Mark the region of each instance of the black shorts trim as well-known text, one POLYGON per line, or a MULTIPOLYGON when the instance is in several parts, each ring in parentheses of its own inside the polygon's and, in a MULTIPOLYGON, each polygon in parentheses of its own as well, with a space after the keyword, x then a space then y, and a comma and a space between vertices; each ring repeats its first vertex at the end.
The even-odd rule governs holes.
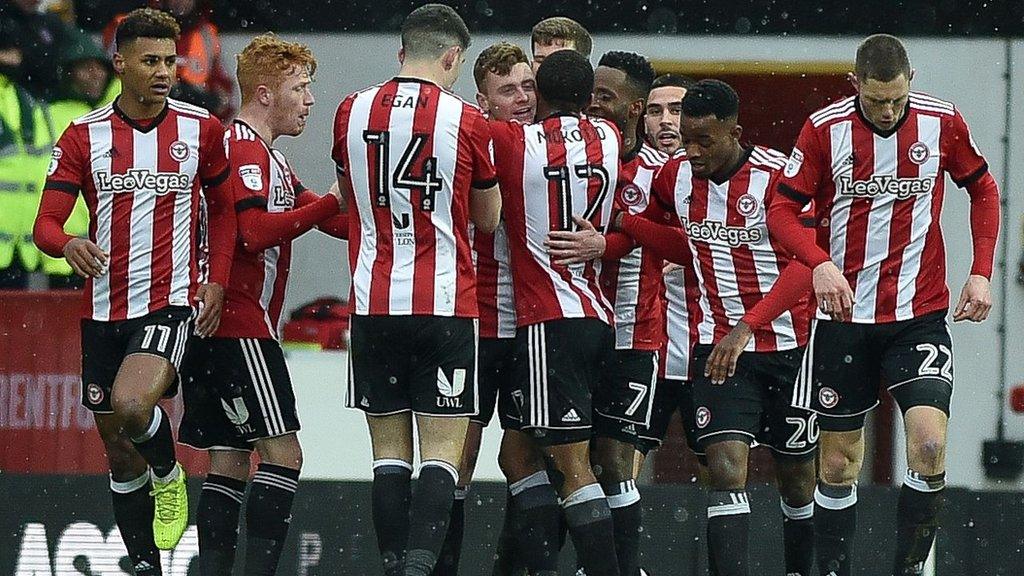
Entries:
POLYGON ((704 448, 714 442, 714 437, 724 434, 739 434, 756 443, 772 447, 774 452, 784 454, 801 454, 817 445, 816 415, 811 411, 793 406, 791 402, 798 386, 797 377, 805 354, 802 348, 768 352, 744 352, 737 361, 735 373, 720 384, 713 384, 704 373, 704 367, 713 349, 711 345, 702 344, 694 347, 693 354, 696 377, 693 384, 693 416, 697 430, 697 442, 704 448))
POLYGON ((485 427, 489 425, 497 408, 500 421, 505 418, 504 413, 509 410, 508 404, 512 401, 512 390, 514 389, 513 372, 515 368, 515 338, 480 338, 477 363, 479 400, 478 401, 478 414, 470 417, 470 421, 485 427))
POLYGON ((600 384, 614 346, 614 331, 610 326, 594 317, 552 320, 521 327, 517 331, 515 380, 522 400, 522 431, 530 430, 539 443, 561 444, 579 441, 581 433, 586 440, 592 426, 593 395, 600 384))
POLYGON ((878 405, 883 382, 904 413, 912 407, 920 405, 936 407, 948 415, 954 387, 953 346, 946 319, 946 310, 940 310, 915 318, 880 324, 855 324, 816 320, 812 322, 811 336, 792 404, 831 418, 849 418, 862 416, 878 405))
POLYGON ((477 369, 478 357, 478 318, 430 316, 375 316, 353 315, 350 324, 351 334, 348 361, 349 381, 345 406, 358 409, 372 416, 384 416, 406 412, 437 417, 469 417, 478 415, 479 382, 477 369))
POLYGON ((183 391, 185 411, 179 430, 179 442, 200 449, 227 449, 249 451, 253 441, 283 436, 297 432, 300 428, 293 387, 280 344, 275 340, 267 338, 207 338, 195 342, 183 368, 184 382, 183 391))
POLYGON ((91 411, 100 414, 112 414, 111 397, 113 386, 120 368, 126 358, 132 355, 141 354, 159 357, 169 362, 176 372, 175 379, 164 393, 164 397, 173 397, 178 392, 178 376, 185 355, 189 347, 196 311, 190 307, 168 306, 134 319, 114 321, 81 320, 82 377, 81 404, 91 411))

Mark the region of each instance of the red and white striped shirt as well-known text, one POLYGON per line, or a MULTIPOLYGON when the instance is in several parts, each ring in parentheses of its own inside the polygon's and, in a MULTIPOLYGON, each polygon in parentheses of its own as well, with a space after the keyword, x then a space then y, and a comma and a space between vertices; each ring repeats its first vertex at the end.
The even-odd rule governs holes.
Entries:
POLYGON ((499 163, 499 180, 503 201, 503 210, 511 257, 518 327, 526 326, 550 320, 568 318, 597 318, 609 324, 613 323, 613 311, 599 286, 600 260, 568 266, 553 264, 544 244, 550 231, 576 229, 571 217, 575 214, 591 221, 597 229, 604 229, 609 221, 619 174, 620 137, 614 125, 602 119, 584 116, 559 115, 550 117, 536 124, 526 125, 510 122, 491 122, 495 156, 499 163))
MULTIPOLYGON (((166 106, 154 120, 138 122, 130 119, 113 103, 75 120, 66 130, 55 146, 45 188, 76 194, 81 190, 90 213, 89 239, 110 256, 106 272, 99 277, 86 279, 83 316, 99 321, 116 321, 136 318, 168 306, 190 306, 202 279, 199 264, 201 186, 216 196, 228 173, 221 123, 204 109, 168 98, 166 106)), ((210 280, 224 284, 229 271, 231 247, 211 246, 212 252, 227 251, 227 257, 213 260, 210 280)))
POLYGON ((470 236, 477 276, 477 290, 480 324, 479 338, 514 338, 516 331, 516 316, 508 241, 505 223, 501 222, 493 234, 480 231, 474 225, 470 224, 470 236))
MULTIPOLYGON (((700 344, 714 344, 726 335, 772 288, 790 259, 769 239, 766 216, 769 190, 785 164, 785 156, 776 151, 757 146, 748 150, 746 160, 725 182, 719 183, 694 176, 689 163, 684 156, 677 156, 669 161, 655 179, 652 190, 660 205, 674 215, 683 227, 692 253, 701 291, 700 305, 702 317, 698 327, 700 344)), ((806 305, 805 301, 754 331, 746 350, 764 352, 787 350, 801 346, 806 342, 807 330, 806 305)))
MULTIPOLYGON (((291 241, 256 251, 245 250, 242 244, 245 240, 241 239, 236 246, 220 324, 215 336, 230 338, 277 338, 291 261, 291 241)), ((252 208, 265 210, 270 213, 287 212, 296 207, 296 197, 304 189, 281 152, 268 147, 251 127, 236 119, 227 131, 228 152, 232 167, 230 178, 234 192, 235 208, 240 211, 252 208)))
MULTIPOLYGON (((662 259, 653 254, 650 250, 638 245, 622 258, 603 261, 600 278, 601 288, 613 306, 616 338, 616 349, 659 350, 663 343, 662 276, 662 259)), ((620 179, 623 183, 632 182, 632 186, 627 185, 619 186, 616 192, 615 209, 635 214, 643 213, 649 203, 651 184, 655 175, 668 159, 667 155, 644 143, 634 158, 622 165, 620 179)))
POLYGON ((693 266, 687 266, 663 274, 664 288, 662 305, 665 335, 659 358, 659 377, 672 380, 690 380, 690 358, 693 346, 697 343, 699 336, 698 328, 703 317, 700 305, 701 293, 697 276, 693 266))
MULTIPOLYGON (((882 134, 863 117, 856 97, 845 98, 811 115, 802 130, 779 184, 779 191, 796 202, 816 201, 817 244, 826 251, 817 262, 804 262, 812 267, 828 257, 842 270, 854 291, 853 323, 883 323, 909 319, 948 308, 949 303, 940 215, 947 171, 958 186, 967 186, 987 173, 987 163, 974 144, 965 121, 952 104, 924 94, 911 92, 905 113, 895 128, 882 134)), ((828 318, 819 311, 818 318, 828 318)))
POLYGON ((481 111, 431 82, 408 78, 397 78, 347 96, 340 104, 335 120, 333 156, 339 175, 349 181, 349 259, 352 276, 352 313, 363 315, 421 315, 478 317, 476 282, 468 233, 470 188, 489 189, 497 181, 489 153, 489 132, 481 111))

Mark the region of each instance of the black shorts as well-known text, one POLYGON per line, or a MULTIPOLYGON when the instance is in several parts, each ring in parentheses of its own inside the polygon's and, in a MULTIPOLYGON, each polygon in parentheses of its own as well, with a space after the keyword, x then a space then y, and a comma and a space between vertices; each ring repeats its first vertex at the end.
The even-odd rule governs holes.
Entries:
POLYGON ((683 426, 688 448, 697 455, 699 459, 703 459, 704 453, 697 441, 697 429, 693 401, 693 384, 690 380, 659 379, 653 399, 652 416, 650 426, 640 429, 638 435, 641 441, 638 449, 645 454, 651 450, 660 447, 665 437, 673 414, 678 410, 683 426))
POLYGON ((431 416, 464 417, 477 415, 477 370, 478 320, 474 318, 427 316, 368 316, 352 315, 350 333, 348 388, 346 406, 379 416, 410 411, 431 416))
MULTIPOLYGON (((479 352, 477 365, 479 388, 479 414, 470 417, 470 422, 475 422, 485 427, 490 423, 497 405, 507 405, 511 400, 511 393, 514 383, 512 379, 515 360, 515 338, 480 338, 479 343, 479 352)), ((502 413, 499 408, 499 418, 502 422, 502 427, 506 428, 502 413)))
POLYGON ((818 432, 814 413, 806 409, 793 407, 791 401, 804 353, 804 348, 773 352, 744 352, 738 359, 735 374, 720 385, 713 385, 709 377, 704 376, 704 370, 713 345, 696 345, 693 352, 695 376, 693 383, 694 418, 700 447, 706 451, 708 446, 719 440, 745 438, 754 443, 768 445, 777 456, 805 458, 813 457, 817 446, 818 432))
POLYGON ((932 406, 948 415, 953 388, 953 365, 952 342, 943 310, 912 319, 882 324, 857 324, 815 320, 793 403, 817 412, 822 429, 834 431, 856 430, 863 426, 865 415, 879 403, 879 390, 883 380, 903 413, 915 406, 932 406))
POLYGON ((653 397, 656 393, 658 369, 658 352, 643 350, 613 350, 610 355, 611 361, 594 396, 593 406, 594 434, 630 443, 639 448, 643 443, 639 436, 639 432, 651 425, 653 397))
MULTIPOLYGON (((111 404, 111 393, 116 376, 125 358, 132 354, 150 354, 166 359, 179 371, 193 331, 194 311, 191 307, 170 306, 130 320, 114 321, 98 321, 87 319, 81 320, 82 377, 81 404, 93 412, 104 414, 114 413, 111 404)), ((172 397, 177 393, 178 383, 177 379, 165 392, 164 397, 172 397)))
POLYGON ((280 344, 274 339, 239 338, 206 338, 193 341, 182 368, 183 383, 184 415, 179 428, 179 442, 199 449, 225 449, 250 450, 252 441, 293 433, 300 429, 293 388, 280 344))
POLYGON ((517 359, 514 380, 517 384, 517 394, 513 393, 513 400, 522 404, 518 406, 522 430, 532 435, 540 445, 557 445, 589 440, 591 435, 593 394, 601 381, 614 345, 614 330, 599 319, 587 318, 575 318, 548 321, 518 328, 516 337, 517 359))

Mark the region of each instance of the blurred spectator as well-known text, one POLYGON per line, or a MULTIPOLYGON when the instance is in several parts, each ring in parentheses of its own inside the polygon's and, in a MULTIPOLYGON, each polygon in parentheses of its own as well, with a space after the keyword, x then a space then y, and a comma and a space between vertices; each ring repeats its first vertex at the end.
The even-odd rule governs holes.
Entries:
POLYGON ((0 288, 24 288, 27 283, 27 273, 36 269, 40 261, 40 253, 32 241, 32 228, 55 137, 48 121, 46 105, 35 99, 22 87, 7 76, 0 74, 0 288))
POLYGON ((40 6, 40 11, 44 13, 49 13, 57 15, 68 25, 74 27, 76 26, 76 19, 75 8, 73 0, 42 0, 40 6))
POLYGON ((61 74, 58 57, 72 29, 55 14, 44 14, 39 11, 40 0, 0 0, 0 73, 20 84, 37 98, 49 101, 57 96, 61 74))
MULTIPOLYGON (((61 96, 49 106, 50 117, 55 136, 59 136, 73 120, 111 102, 120 93, 120 83, 114 74, 109 58, 93 40, 82 32, 75 31, 62 55, 62 68, 64 75, 61 85, 61 96)), ((63 258, 54 258, 42 253, 42 271, 48 276, 50 289, 80 288, 85 280, 74 274, 71 268, 63 258)), ((73 212, 65 225, 65 232, 71 235, 84 237, 88 235, 89 215, 83 199, 79 197, 73 212)))
MULTIPOLYGON (((178 53, 180 57, 177 71, 179 81, 170 96, 208 109, 225 122, 235 115, 232 100, 234 83, 222 66, 219 31, 209 18, 209 9, 202 0, 148 0, 148 6, 170 12, 178 21, 181 27, 181 35, 177 43, 178 53)), ((114 33, 124 14, 115 17, 106 27, 103 34, 105 48, 111 55, 116 49, 114 45, 114 33)))

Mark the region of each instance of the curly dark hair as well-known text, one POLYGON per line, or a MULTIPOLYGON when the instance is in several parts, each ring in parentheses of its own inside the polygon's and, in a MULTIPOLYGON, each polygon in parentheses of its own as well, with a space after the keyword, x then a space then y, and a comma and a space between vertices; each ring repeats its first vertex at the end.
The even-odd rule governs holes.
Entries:
POLYGON ((116 44, 119 49, 127 43, 138 38, 152 38, 177 40, 180 34, 180 27, 177 21, 169 13, 151 8, 140 8, 132 11, 121 21, 117 27, 115 35, 116 44))
POLYGON ((538 69, 536 75, 537 92, 552 107, 568 112, 580 112, 590 101, 594 80, 593 68, 584 56, 573 50, 560 50, 546 57, 538 69))
POLYGON ((714 115, 719 121, 738 117, 739 99, 734 89, 728 84, 719 80, 706 79, 697 82, 688 89, 682 101, 681 113, 687 117, 698 118, 714 115))
POLYGON ((646 98, 655 79, 656 73, 653 67, 646 57, 636 53, 620 51, 610 51, 602 55, 598 65, 612 68, 622 71, 626 75, 628 85, 633 92, 632 97, 636 99, 646 98))

